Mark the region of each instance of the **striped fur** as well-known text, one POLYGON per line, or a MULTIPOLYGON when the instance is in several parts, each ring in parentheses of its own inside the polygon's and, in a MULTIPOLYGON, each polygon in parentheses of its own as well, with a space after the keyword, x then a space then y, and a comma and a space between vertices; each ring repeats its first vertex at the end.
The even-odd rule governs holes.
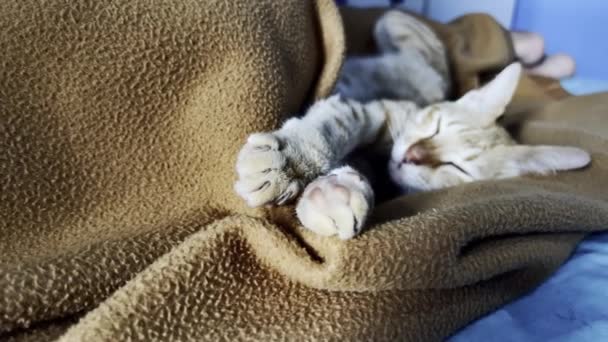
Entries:
POLYGON ((427 25, 409 14, 399 11, 389 11, 379 19, 375 26, 374 37, 380 54, 374 56, 350 57, 346 60, 336 86, 336 92, 348 98, 364 102, 376 99, 399 99, 412 101, 422 106, 444 100, 449 90, 449 76, 445 48, 438 38, 427 25))

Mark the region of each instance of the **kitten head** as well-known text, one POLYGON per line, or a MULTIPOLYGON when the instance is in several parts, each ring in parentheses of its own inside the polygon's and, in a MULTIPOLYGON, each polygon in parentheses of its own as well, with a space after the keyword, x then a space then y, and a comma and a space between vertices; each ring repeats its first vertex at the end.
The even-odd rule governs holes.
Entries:
POLYGON ((514 63, 506 68, 492 81, 483 87, 469 92, 457 101, 435 104, 418 111, 398 126, 402 128, 397 129, 389 167, 391 176, 396 183, 408 190, 428 190, 457 185, 467 182, 478 180, 506 178, 527 174, 544 174, 562 170, 578 169, 585 166, 591 161, 588 153, 578 148, 553 146, 529 146, 516 144, 505 129, 496 123, 515 92, 521 73, 521 65, 514 63))

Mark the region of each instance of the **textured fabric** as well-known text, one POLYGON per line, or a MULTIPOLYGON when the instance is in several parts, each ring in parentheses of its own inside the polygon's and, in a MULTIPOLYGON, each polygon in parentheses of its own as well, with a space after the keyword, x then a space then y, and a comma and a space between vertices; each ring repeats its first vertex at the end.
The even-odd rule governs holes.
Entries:
POLYGON ((571 342, 592 342, 608 340, 608 295, 605 290, 608 286, 608 233, 594 235, 582 242, 570 260, 546 282, 533 292, 476 322, 451 338, 450 342, 517 341, 543 342, 548 341, 571 342))
MULTIPOLYGON (((439 340, 479 316, 533 288, 563 262, 584 232, 605 228, 608 222, 606 139, 606 95, 557 101, 534 80, 524 79, 509 116, 514 122, 525 118, 516 133, 522 140, 534 143, 562 143, 582 146, 593 152, 593 165, 585 171, 542 177, 480 183, 397 199, 379 207, 371 230, 349 242, 317 236, 296 226, 292 208, 248 210, 232 191, 234 158, 248 133, 276 128, 286 115, 298 112, 310 99, 326 95, 335 80, 344 53, 344 41, 369 41, 370 32, 362 28, 376 12, 342 13, 345 24, 331 1, 207 1, 91 0, 42 2, 34 0, 9 0, 1 7, 0 119, 0 337, 10 340, 116 341, 123 340, 439 340)), ((447 26, 435 25, 453 56, 453 71, 460 90, 479 83, 481 74, 496 70, 510 60, 509 45, 497 23, 484 16, 469 16, 447 26)))

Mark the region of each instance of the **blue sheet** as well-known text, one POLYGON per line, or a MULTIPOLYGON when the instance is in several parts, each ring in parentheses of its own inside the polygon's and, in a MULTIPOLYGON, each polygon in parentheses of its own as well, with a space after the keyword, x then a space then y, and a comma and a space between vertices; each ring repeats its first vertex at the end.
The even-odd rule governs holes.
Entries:
POLYGON ((600 79, 585 78, 576 76, 572 78, 561 81, 561 86, 571 93, 575 95, 581 95, 608 91, 608 80, 600 79))
POLYGON ((568 262, 564 265, 547 281, 533 292, 518 300, 475 322, 452 337, 449 341, 456 342, 487 341, 574 341, 578 342, 593 341, 608 341, 608 233, 591 235, 581 244, 568 262))

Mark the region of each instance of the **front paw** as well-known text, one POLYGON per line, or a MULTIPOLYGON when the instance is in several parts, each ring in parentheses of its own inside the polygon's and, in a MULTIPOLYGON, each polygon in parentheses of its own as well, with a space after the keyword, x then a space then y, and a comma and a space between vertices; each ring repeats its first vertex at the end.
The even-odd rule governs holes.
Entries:
POLYGON ((333 171, 328 175, 319 178, 307 186, 297 206, 296 211, 302 225, 320 235, 327 236, 338 235, 339 238, 344 240, 349 239, 360 233, 373 206, 373 192, 369 183, 361 174, 349 167, 343 167, 333 171))
POLYGON ((299 193, 303 186, 302 180, 291 167, 289 158, 286 154, 285 143, 278 136, 272 133, 258 133, 250 136, 238 155, 236 169, 238 176, 238 180, 235 184, 235 191, 246 201, 249 206, 254 207, 269 204, 281 205, 291 200, 299 193))

